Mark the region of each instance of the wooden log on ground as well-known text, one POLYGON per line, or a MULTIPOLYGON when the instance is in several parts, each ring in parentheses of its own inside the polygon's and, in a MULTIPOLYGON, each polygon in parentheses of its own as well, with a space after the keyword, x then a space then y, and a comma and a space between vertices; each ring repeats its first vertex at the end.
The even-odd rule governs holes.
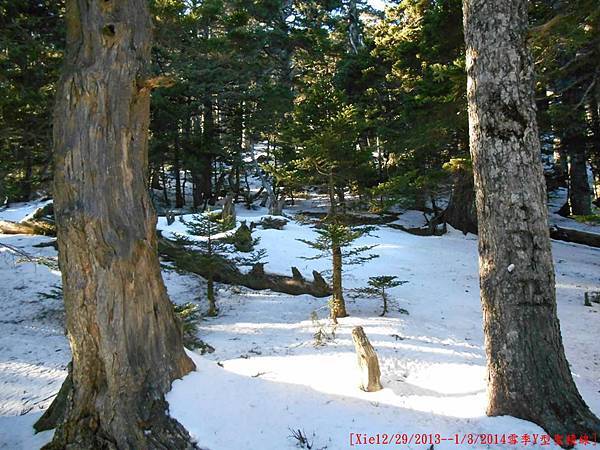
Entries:
MULTIPOLYGON (((349 212, 345 214, 338 214, 335 219, 348 226, 361 225, 381 225, 390 223, 398 219, 399 215, 395 213, 376 214, 372 213, 349 212)), ((329 213, 325 212, 304 211, 299 211, 297 215, 321 220, 325 219, 329 213)))
MULTIPOLYGON (((550 228, 550 235, 552 239, 579 244, 586 245, 593 247, 600 248, 600 234, 578 230, 559 227, 555 225, 550 228)), ((446 231, 443 226, 429 227, 408 227, 398 224, 389 223, 387 226, 394 229, 398 229, 417 236, 442 236, 446 231)))
POLYGON ((559 227, 555 225, 550 228, 550 238, 569 242, 586 245, 598 248, 600 248, 600 234, 592 233, 579 230, 565 228, 559 227))
MULTIPOLYGON (((320 275, 312 281, 277 274, 265 273, 263 263, 255 264, 249 273, 244 274, 231 262, 224 259, 219 263, 219 267, 213 275, 214 281, 232 285, 244 286, 256 290, 270 290, 295 295, 308 294, 320 298, 330 296, 332 292, 330 287, 324 281, 320 275)), ((159 237, 159 253, 165 260, 173 262, 179 269, 200 275, 204 277, 208 275, 205 265, 201 262, 198 253, 163 237, 159 237)))
POLYGON ((48 222, 40 220, 33 220, 22 222, 13 222, 0 220, 0 234, 23 234, 34 235, 55 236, 55 226, 48 222))
POLYGON ((360 388, 365 391, 370 392, 381 390, 382 388, 380 381, 380 369, 377 355, 366 335, 362 327, 359 326, 352 329, 352 338, 354 343, 361 375, 360 380, 360 388))
POLYGON ((389 223, 387 226, 394 229, 398 229, 417 236, 440 236, 444 235, 447 231, 445 224, 437 225, 433 226, 415 227, 407 227, 403 225, 399 224, 389 223))

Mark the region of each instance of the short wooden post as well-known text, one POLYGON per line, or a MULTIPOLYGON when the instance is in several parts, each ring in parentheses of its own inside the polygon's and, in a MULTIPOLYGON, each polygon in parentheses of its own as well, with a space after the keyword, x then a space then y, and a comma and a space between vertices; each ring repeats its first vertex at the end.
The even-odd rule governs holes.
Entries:
POLYGON ((380 369, 377 355, 366 335, 362 327, 359 326, 352 329, 352 336, 357 355, 358 363, 361 372, 360 383, 360 388, 365 391, 372 392, 382 389, 380 381, 380 369))

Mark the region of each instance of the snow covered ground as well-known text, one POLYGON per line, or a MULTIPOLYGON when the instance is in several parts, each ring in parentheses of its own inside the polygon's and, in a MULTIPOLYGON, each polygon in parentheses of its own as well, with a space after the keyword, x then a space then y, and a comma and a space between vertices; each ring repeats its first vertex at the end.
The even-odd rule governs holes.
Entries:
MULTIPOLYGON (((379 227, 373 236, 363 238, 358 244, 374 243, 380 257, 361 267, 348 268, 344 275, 349 317, 341 320, 333 339, 316 348, 314 334, 318 327, 310 316, 315 311, 325 332, 333 332, 327 318, 327 300, 219 285, 217 293, 220 316, 203 320, 198 335, 217 350, 203 357, 192 353, 198 370, 175 382, 168 398, 171 414, 187 428, 202 448, 217 450, 276 450, 297 448, 290 429, 301 429, 313 443, 313 449, 350 449, 350 433, 378 434, 422 433, 453 437, 456 433, 545 434, 537 425, 509 417, 486 418, 485 365, 478 286, 476 237, 453 231, 442 237, 419 237, 386 227, 379 227), (379 355, 384 390, 367 394, 359 389, 355 355, 350 333, 353 326, 362 325, 379 355), (351 289, 364 286, 369 276, 394 275, 409 282, 390 291, 395 303, 387 317, 379 317, 380 301, 351 294, 351 289), (399 313, 401 307, 411 314, 399 313)), ((51 293, 60 284, 59 274, 45 266, 17 262, 18 257, 0 250, 0 449, 34 449, 50 439, 51 433, 34 436, 30 427, 60 386, 70 356, 62 325, 61 299, 39 295, 51 293)), ((558 308, 566 351, 578 387, 593 411, 600 415, 600 353, 595 342, 600 334, 599 305, 583 307, 583 291, 600 289, 600 250, 556 241, 553 246, 557 275, 558 308)), ((315 233, 309 226, 290 221, 284 230, 254 230, 254 234, 268 253, 266 271, 290 274, 290 266, 296 266, 308 277, 313 269, 328 270, 327 260, 308 261, 300 258, 314 253, 296 238, 309 238, 315 233)), ((180 274, 167 268, 163 272, 171 298, 176 302, 201 301, 204 282, 197 276, 180 274)), ((55 256, 54 249, 32 247, 48 238, 20 236, 0 236, 0 241, 37 255, 55 256)), ((237 219, 258 222, 263 211, 240 211, 237 219)), ((485 448, 489 446, 443 442, 434 448, 485 448)), ((398 448, 430 448, 424 445, 388 446, 398 448)), ((165 231, 171 231, 164 222, 158 225, 165 231)), ((498 448, 522 448, 503 444, 498 448)), ((356 448, 379 448, 365 444, 356 448)))
MULTIPOLYGON (((557 213, 567 200, 568 192, 566 188, 560 188, 550 193, 548 205, 549 207, 549 218, 550 224, 564 228, 583 231, 591 233, 600 233, 600 224, 594 223, 582 223, 560 215, 557 213)), ((597 207, 593 206, 592 211, 597 213, 600 211, 597 207)))
POLYGON ((52 200, 43 200, 41 201, 35 201, 19 203, 15 203, 11 204, 6 207, 0 208, 0 220, 4 220, 16 222, 29 218, 37 209, 42 207, 52 202, 52 200))

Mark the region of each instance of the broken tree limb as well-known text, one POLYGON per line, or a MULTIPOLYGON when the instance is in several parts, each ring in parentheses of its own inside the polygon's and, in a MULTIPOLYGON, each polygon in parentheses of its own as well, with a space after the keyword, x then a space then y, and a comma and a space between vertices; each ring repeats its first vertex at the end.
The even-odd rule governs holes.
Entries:
POLYGON ((369 341, 362 327, 358 326, 353 328, 352 333, 352 337, 357 355, 358 363, 361 372, 360 381, 360 388, 365 391, 370 392, 381 390, 382 388, 380 381, 380 369, 377 354, 369 341))
MULTIPOLYGON (((293 295, 307 294, 321 298, 331 295, 331 289, 320 276, 313 281, 277 274, 265 273, 263 264, 255 264, 250 272, 245 275, 231 262, 223 258, 213 276, 214 281, 232 285, 244 286, 256 290, 271 290, 293 295)), ((208 274, 207 267, 198 259, 199 253, 163 237, 159 237, 159 253, 162 258, 175 264, 177 268, 206 277, 208 274)))

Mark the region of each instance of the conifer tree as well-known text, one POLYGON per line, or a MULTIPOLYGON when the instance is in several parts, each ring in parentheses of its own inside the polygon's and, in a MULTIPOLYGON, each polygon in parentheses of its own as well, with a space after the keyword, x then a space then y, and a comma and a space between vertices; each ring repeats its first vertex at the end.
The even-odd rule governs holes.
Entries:
POLYGON ((195 239, 185 236, 177 235, 178 241, 183 244, 193 246, 196 251, 194 262, 201 265, 206 268, 206 280, 207 284, 206 295, 208 303, 207 316, 215 316, 219 313, 216 303, 214 284, 214 276, 218 271, 222 264, 226 263, 226 256, 230 251, 230 247, 222 237, 216 239, 216 235, 223 233, 231 228, 228 224, 219 219, 216 215, 212 216, 209 214, 196 214, 189 220, 180 219, 187 228, 190 235, 201 238, 195 239))
POLYGON ((354 246, 353 243, 360 238, 369 234, 374 229, 370 227, 350 227, 338 221, 326 222, 316 229, 317 238, 313 240, 297 239, 319 252, 316 256, 304 258, 310 260, 325 258, 331 258, 332 268, 332 283, 333 293, 330 303, 330 317, 335 323, 340 318, 348 316, 343 294, 342 275, 344 266, 362 264, 379 256, 375 254, 363 254, 376 247, 376 245, 354 246))

